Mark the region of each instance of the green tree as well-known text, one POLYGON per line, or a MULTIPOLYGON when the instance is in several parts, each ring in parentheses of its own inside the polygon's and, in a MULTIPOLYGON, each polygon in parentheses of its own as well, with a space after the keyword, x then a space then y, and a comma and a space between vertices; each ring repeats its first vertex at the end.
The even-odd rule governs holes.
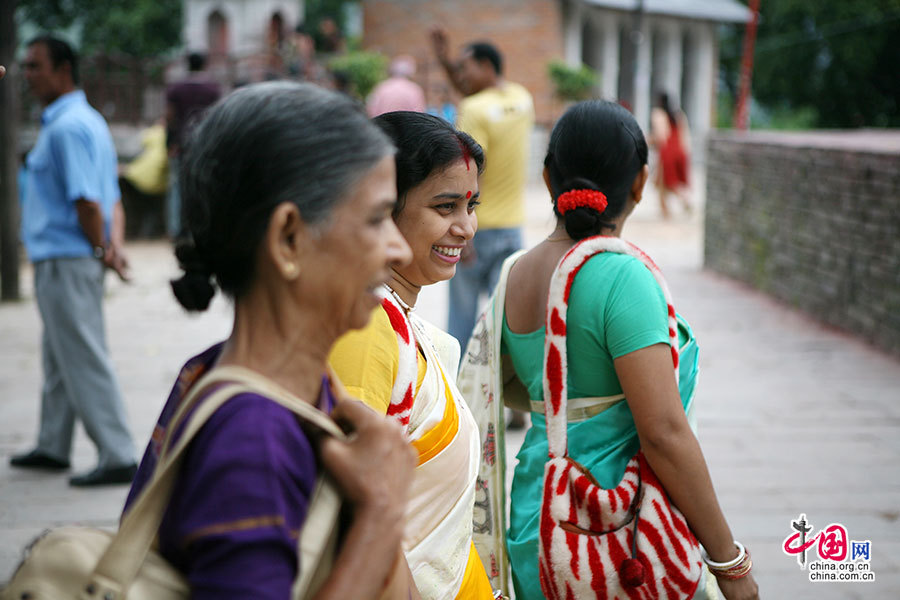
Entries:
POLYGON ((375 86, 387 76, 388 58, 381 53, 375 52, 356 51, 339 56, 331 60, 327 66, 332 72, 344 74, 352 84, 351 93, 361 100, 365 100, 375 86))
POLYGON ((573 67, 560 60, 553 60, 547 65, 548 74, 554 85, 556 95, 560 98, 567 101, 578 101, 587 99, 591 97, 594 89, 598 82, 598 78, 596 72, 588 66, 582 64, 577 67, 573 67))
POLYGON ((343 29, 345 17, 344 5, 353 0, 308 0, 305 4, 305 22, 311 29, 310 33, 315 30, 321 20, 328 18, 332 19, 343 29))
POLYGON ((82 37, 81 51, 85 54, 97 53, 123 54, 135 57, 153 57, 167 53, 180 44, 182 17, 182 0, 130 0, 126 3, 119 0, 19 0, 23 18, 51 31, 75 25, 80 26, 82 37))
MULTIPOLYGON (((900 0, 816 0, 762 0, 752 79, 752 94, 757 101, 775 115, 783 115, 789 111, 806 116, 800 121, 808 121, 811 115, 816 127, 900 127, 900 78, 895 74, 900 58, 900 0)), ((727 93, 734 99, 740 68, 743 26, 723 32, 721 50, 722 79, 727 93)))

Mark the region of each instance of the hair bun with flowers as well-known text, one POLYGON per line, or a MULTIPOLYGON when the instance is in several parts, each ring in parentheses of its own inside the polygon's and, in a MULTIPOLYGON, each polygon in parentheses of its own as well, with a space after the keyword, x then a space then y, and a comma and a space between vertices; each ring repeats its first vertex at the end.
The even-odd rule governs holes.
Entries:
POLYGON ((599 191, 588 189, 574 189, 559 195, 557 202, 557 209, 559 214, 563 215, 572 210, 579 207, 586 207, 594 209, 599 213, 603 213, 607 207, 608 204, 606 195, 599 191))

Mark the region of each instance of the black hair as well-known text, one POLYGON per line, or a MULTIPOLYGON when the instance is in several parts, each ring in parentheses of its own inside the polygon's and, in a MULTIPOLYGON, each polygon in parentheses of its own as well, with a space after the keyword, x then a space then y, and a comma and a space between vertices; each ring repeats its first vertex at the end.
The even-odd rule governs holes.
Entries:
POLYGON ((486 60, 490 62, 496 74, 503 75, 503 59, 501 54, 497 48, 489 42, 483 41, 469 43, 466 48, 471 52, 474 59, 480 62, 486 60))
POLYGON ((311 84, 280 81, 248 85, 230 94, 212 107, 191 134, 181 156, 180 187, 190 238, 176 247, 176 255, 185 275, 171 284, 178 301, 189 310, 205 310, 215 291, 212 279, 230 297, 239 299, 254 281, 256 255, 274 209, 283 202, 294 202, 306 224, 325 226, 327 219, 356 183, 383 158, 394 153, 390 141, 353 102, 336 93, 311 84))
POLYGON ((353 82, 348 73, 342 70, 335 70, 330 73, 333 81, 335 90, 349 97, 351 96, 351 90, 353 82))
POLYGON ((26 45, 28 47, 38 44, 43 44, 47 49, 52 65, 55 70, 59 69, 62 64, 67 63, 70 65, 70 71, 73 83, 79 85, 79 78, 78 57, 71 45, 67 42, 59 38, 49 34, 41 34, 31 39, 26 45))
POLYGON ((206 62, 206 58, 205 54, 198 52, 192 52, 187 55, 187 63, 189 71, 196 72, 201 71, 205 68, 206 62))
POLYGON ((632 114, 626 109, 616 103, 600 100, 592 100, 578 103, 569 108, 556 124, 551 134, 544 164, 548 171, 555 215, 563 219, 568 235, 576 240, 600 234, 603 229, 615 229, 613 222, 626 207, 632 184, 640 171, 647 164, 648 150, 645 138, 632 114), (608 206, 602 213, 590 207, 578 207, 561 215, 557 207, 557 199, 563 193, 574 189, 587 189, 601 191, 607 198, 608 206))
POLYGON ((446 121, 438 117, 424 113, 409 111, 395 111, 376 116, 373 121, 392 141, 397 150, 395 157, 398 201, 393 214, 395 218, 405 206, 405 196, 412 189, 419 185, 435 172, 450 166, 460 160, 472 159, 479 175, 483 173, 485 160, 482 148, 469 134, 456 129, 446 121))

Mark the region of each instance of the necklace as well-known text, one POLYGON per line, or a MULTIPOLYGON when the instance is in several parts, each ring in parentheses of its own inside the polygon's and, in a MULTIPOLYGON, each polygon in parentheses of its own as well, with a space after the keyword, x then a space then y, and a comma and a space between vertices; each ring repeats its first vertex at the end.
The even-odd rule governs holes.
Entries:
POLYGON ((407 303, 388 285, 384 283, 384 286, 391 294, 394 298, 401 306, 406 312, 411 312, 415 310, 415 306, 411 306, 407 303))
POLYGON ((561 237, 554 237, 551 235, 546 238, 546 241, 552 242, 559 241, 575 241, 572 238, 567 235, 565 235, 561 237))

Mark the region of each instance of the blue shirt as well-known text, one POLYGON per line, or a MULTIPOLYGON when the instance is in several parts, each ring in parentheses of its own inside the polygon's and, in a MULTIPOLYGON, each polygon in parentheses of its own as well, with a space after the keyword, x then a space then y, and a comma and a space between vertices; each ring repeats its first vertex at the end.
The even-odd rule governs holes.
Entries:
POLYGON ((117 174, 117 156, 111 134, 103 117, 87 103, 83 90, 75 90, 60 97, 45 108, 41 117, 42 128, 36 143, 26 159, 27 182, 22 209, 22 238, 31 262, 54 258, 93 256, 92 246, 80 227, 74 201, 81 199, 98 202, 104 218, 107 238, 114 206, 120 197, 117 174))

